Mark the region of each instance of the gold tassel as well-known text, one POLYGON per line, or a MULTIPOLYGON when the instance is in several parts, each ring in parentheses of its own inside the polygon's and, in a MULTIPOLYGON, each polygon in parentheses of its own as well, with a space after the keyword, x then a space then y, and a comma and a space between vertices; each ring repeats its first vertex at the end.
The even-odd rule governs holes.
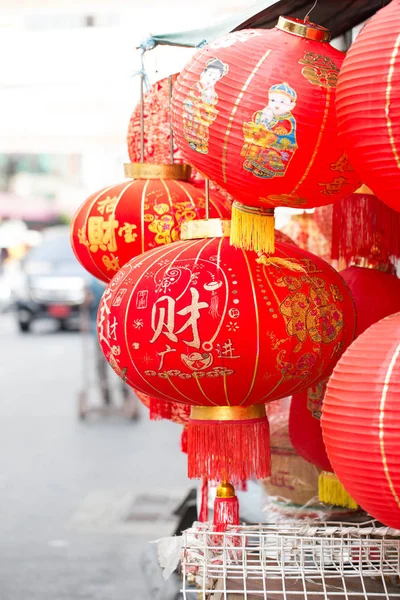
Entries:
POLYGON ((263 208, 246 206, 234 200, 232 208, 232 216, 230 240, 231 245, 247 250, 252 250, 269 253, 273 253, 275 249, 274 242, 274 231, 275 221, 273 208, 263 208))
POLYGON ((355 510, 359 508, 358 505, 347 492, 335 474, 327 471, 321 471, 319 478, 319 497, 320 501, 326 504, 343 507, 355 510))
POLYGON ((264 255, 262 255, 256 259, 256 263, 268 266, 273 266, 277 268, 282 267, 289 269, 294 271, 307 273, 306 269, 298 262, 294 259, 288 259, 277 257, 271 257, 264 255))

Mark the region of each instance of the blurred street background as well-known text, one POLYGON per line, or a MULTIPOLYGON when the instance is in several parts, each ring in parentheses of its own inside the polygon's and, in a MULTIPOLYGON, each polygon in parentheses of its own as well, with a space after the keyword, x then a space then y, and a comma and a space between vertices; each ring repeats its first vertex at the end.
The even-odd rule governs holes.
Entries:
MULTIPOLYGON (((77 416, 77 398, 82 382, 82 336, 77 332, 57 332, 52 323, 38 323, 32 335, 22 336, 17 330, 12 314, 2 314, 0 318, 2 348, 0 420, 2 424, 0 442, 0 600, 76 600, 80 599, 107 600, 147 599, 150 590, 147 578, 154 575, 154 564, 146 566, 151 548, 147 541, 174 533, 177 521, 171 514, 184 497, 188 488, 185 459, 179 448, 180 427, 169 422, 150 423, 143 408, 139 421, 117 418, 102 418, 80 421, 77 416)), ((113 389, 117 401, 119 388, 117 381, 113 389)))

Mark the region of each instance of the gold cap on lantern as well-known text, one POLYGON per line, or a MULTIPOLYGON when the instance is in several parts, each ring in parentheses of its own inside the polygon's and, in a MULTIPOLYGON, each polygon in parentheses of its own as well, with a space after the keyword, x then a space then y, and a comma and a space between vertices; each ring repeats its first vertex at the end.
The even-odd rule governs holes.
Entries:
POLYGON ((227 219, 225 220, 218 218, 213 218, 209 219, 202 219, 185 222, 181 226, 181 240, 188 240, 199 239, 214 238, 229 237, 231 229, 231 221, 227 219))
POLYGON ((324 27, 306 20, 302 20, 291 17, 285 17, 281 16, 278 21, 277 28, 297 36, 321 42, 329 42, 331 38, 330 31, 324 27))
POLYGON ((187 181, 191 178, 191 167, 187 164, 164 164, 142 163, 124 163, 124 169, 125 177, 136 179, 167 179, 187 181))
POLYGON ((230 483, 226 481, 225 481, 218 485, 218 487, 216 493, 217 498, 232 498, 236 497, 235 490, 234 486, 230 483))

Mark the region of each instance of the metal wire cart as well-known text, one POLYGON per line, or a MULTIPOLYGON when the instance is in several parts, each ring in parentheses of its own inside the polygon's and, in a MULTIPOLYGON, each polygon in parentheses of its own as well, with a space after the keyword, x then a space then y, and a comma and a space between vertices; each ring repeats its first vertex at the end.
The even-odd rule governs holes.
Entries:
POLYGON ((359 524, 333 523, 304 523, 231 527, 226 533, 215 533, 209 524, 196 523, 194 527, 184 532, 181 559, 181 569, 183 580, 183 599, 190 600, 393 600, 400 597, 400 532, 379 526, 374 522, 359 524))

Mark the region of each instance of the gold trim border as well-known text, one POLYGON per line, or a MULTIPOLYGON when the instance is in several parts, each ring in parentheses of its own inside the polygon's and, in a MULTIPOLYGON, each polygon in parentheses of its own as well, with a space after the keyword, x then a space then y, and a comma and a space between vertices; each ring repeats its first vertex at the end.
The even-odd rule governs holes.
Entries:
POLYGON ((259 405, 243 406, 192 406, 191 409, 190 420, 207 421, 241 421, 266 418, 266 412, 264 403, 259 405))
POLYGON ((125 177, 136 179, 167 179, 189 181, 191 176, 191 166, 187 164, 163 164, 141 163, 124 163, 124 171, 125 177))
POLYGON ((330 31, 324 27, 309 21, 301 21, 301 20, 289 17, 280 16, 276 28, 294 35, 308 39, 321 42, 329 42, 331 38, 330 31))

